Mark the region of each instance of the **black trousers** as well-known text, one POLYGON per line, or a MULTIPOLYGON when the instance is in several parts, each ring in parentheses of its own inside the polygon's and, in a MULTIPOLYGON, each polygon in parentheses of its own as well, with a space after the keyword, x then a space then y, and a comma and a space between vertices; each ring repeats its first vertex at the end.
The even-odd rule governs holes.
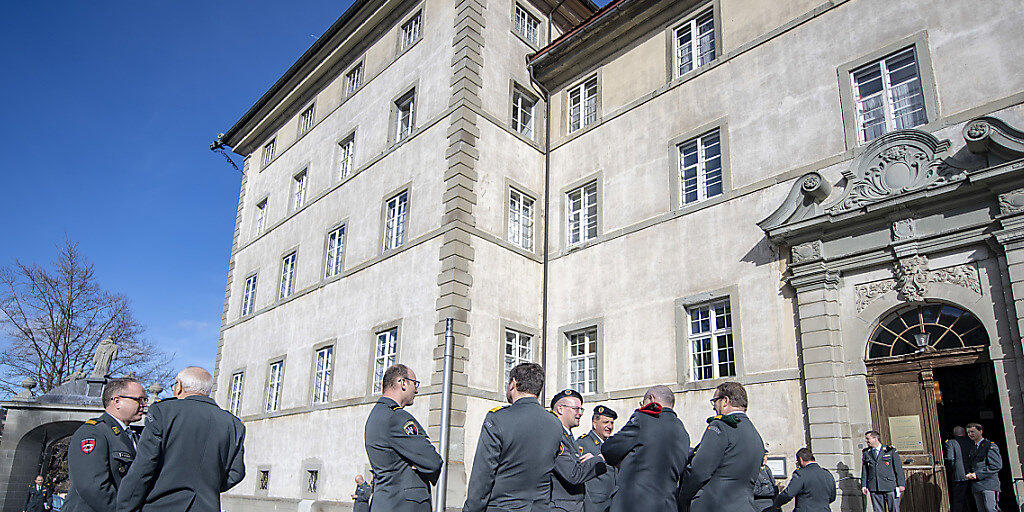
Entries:
POLYGON ((960 481, 958 482, 951 482, 950 493, 951 512, 969 512, 971 509, 969 503, 972 498, 971 493, 971 481, 960 481))

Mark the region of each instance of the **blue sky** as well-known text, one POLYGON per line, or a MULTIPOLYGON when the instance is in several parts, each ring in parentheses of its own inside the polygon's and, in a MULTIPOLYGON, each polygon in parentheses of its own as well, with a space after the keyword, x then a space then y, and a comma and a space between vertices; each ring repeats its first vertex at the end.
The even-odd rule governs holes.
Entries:
POLYGON ((55 256, 55 247, 66 235, 77 242, 95 266, 99 280, 107 288, 128 295, 152 342, 176 355, 175 366, 196 364, 213 369, 240 175, 207 147, 217 133, 225 131, 350 4, 351 0, 305 0, 288 4, 266 1, 84 2, 62 1, 11 3, 0 21, 0 66, 5 78, 0 81, 0 160, 4 197, 0 204, 0 265, 20 260, 45 264, 55 256))

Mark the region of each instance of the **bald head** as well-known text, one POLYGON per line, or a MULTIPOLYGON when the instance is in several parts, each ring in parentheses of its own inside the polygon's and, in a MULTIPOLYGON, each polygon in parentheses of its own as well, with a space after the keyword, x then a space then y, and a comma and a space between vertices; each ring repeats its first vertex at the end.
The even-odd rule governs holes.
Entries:
POLYGON ((190 366, 180 371, 176 378, 179 388, 179 393, 186 395, 198 395, 209 396, 213 388, 213 378, 206 370, 200 367, 190 366))
POLYGON ((958 437, 965 436, 966 434, 966 429, 962 426, 958 425, 953 428, 953 435, 958 437))
POLYGON ((644 400, 647 401, 653 401, 658 403, 663 407, 673 408, 675 401, 673 393, 669 387, 662 385, 658 385, 653 387, 652 387, 645 393, 644 400))

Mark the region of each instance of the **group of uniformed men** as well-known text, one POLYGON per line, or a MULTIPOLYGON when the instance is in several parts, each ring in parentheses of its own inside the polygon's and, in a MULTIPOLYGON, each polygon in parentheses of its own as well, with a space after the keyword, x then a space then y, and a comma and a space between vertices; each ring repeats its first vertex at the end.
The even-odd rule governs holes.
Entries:
MULTIPOLYGON (((490 410, 483 421, 462 512, 660 512, 754 512, 753 488, 765 454, 765 444, 746 413, 747 393, 740 383, 728 382, 718 385, 710 402, 716 414, 708 419, 708 425, 699 443, 691 449, 688 432, 673 410, 675 396, 667 386, 650 387, 626 424, 613 435, 616 411, 604 406, 595 407, 590 432, 576 439, 571 430, 579 424, 584 410, 582 396, 572 389, 555 394, 547 411, 538 399, 544 384, 544 369, 536 363, 523 363, 511 369, 506 392, 507 405, 490 410)), ((413 403, 419 384, 414 371, 399 363, 387 369, 383 377, 383 395, 370 412, 365 428, 365 448, 375 477, 370 512, 430 512, 430 486, 437 481, 443 462, 419 423, 405 408, 413 403)), ((797 512, 824 512, 836 498, 835 482, 830 473, 817 465, 809 448, 797 452, 798 466, 789 485, 773 500, 772 509, 796 498, 797 512)))

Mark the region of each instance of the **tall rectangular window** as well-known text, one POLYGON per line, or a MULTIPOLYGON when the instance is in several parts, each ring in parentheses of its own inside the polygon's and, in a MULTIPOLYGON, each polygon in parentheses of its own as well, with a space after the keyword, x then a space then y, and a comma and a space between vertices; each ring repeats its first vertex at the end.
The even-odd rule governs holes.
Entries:
POLYGON ((504 383, 508 383, 511 369, 519 364, 533 362, 532 351, 532 336, 524 333, 512 330, 505 330, 504 370, 504 383))
POLYGON ((510 186, 509 193, 509 213, 508 238, 509 242, 527 251, 534 251, 534 210, 535 200, 531 197, 510 186))
POLYGON ((713 12, 710 10, 697 16, 674 29, 673 35, 675 49, 676 77, 680 76, 694 69, 707 64, 715 59, 715 37, 713 12))
POLYGON ((258 475, 258 481, 257 485, 259 490, 263 490, 264 491, 268 490, 270 470, 259 470, 258 475))
POLYGON ((345 179, 354 169, 354 134, 339 143, 339 179, 345 179))
POLYGON ((279 410, 282 385, 283 371, 283 361, 278 361, 270 364, 268 371, 266 411, 270 412, 279 410))
POLYGON ((363 64, 359 63, 346 74, 346 91, 348 95, 354 94, 362 84, 363 74, 363 64))
POLYGON ((244 316, 250 315, 254 312, 257 287, 257 274, 253 274, 246 279, 244 286, 242 301, 242 308, 241 315, 244 316))
POLYGON ((307 492, 313 494, 317 493, 318 489, 318 482, 319 470, 307 470, 307 492))
POLYGON ((681 204, 684 205, 704 200, 719 195, 723 194, 723 182, 720 133, 718 128, 700 136, 686 141, 678 145, 679 157, 679 171, 681 196, 681 204))
POLYGON ((383 250, 385 251, 399 247, 404 243, 405 239, 406 220, 408 204, 408 191, 403 191, 387 201, 385 208, 385 224, 383 250))
POLYGON ((397 341, 398 328, 392 328, 377 333, 376 338, 373 376, 372 393, 381 393, 384 372, 397 361, 397 341))
POLYGON ((293 293, 294 283, 294 278, 297 253, 295 252, 291 252, 282 259, 282 266, 279 298, 283 299, 288 297, 293 293))
POLYGON ((319 403, 326 402, 330 399, 331 382, 331 378, 333 370, 333 346, 329 346, 318 350, 315 355, 314 383, 313 390, 313 403, 319 403))
POLYGON ((851 75, 856 103, 856 118, 859 143, 866 143, 889 131, 912 128, 928 123, 924 94, 922 87, 915 48, 911 46, 853 71, 851 75))
POLYGON ((232 375, 229 402, 229 411, 236 416, 240 416, 242 394, 244 383, 244 372, 238 372, 232 375))
POLYGON ((567 192, 568 245, 574 245, 597 237, 598 223, 597 182, 593 181, 567 192))
POLYGON ((417 13, 410 19, 401 26, 401 31, 400 40, 401 44, 400 49, 404 50, 411 46, 420 38, 422 20, 421 19, 421 13, 417 13))
POLYGON ((568 131, 571 133, 593 124, 597 120, 598 82, 597 76, 595 75, 569 90, 568 95, 568 131))
POLYGON ((693 380, 702 380, 736 376, 736 361, 733 341, 731 311, 729 300, 726 299, 689 308, 688 336, 693 360, 693 380))
POLYGON ((568 334, 569 354, 569 387, 583 394, 592 394, 597 392, 597 328, 592 328, 568 334))
POLYGON ((532 138, 534 133, 534 109, 537 101, 527 94, 516 88, 513 91, 512 104, 512 129, 528 138, 532 138))
POLYGON ((395 103, 395 118, 396 122, 395 129, 395 141, 398 142, 407 138, 412 132, 415 126, 415 90, 411 90, 400 98, 395 103))
POLYGON ((531 45, 538 45, 540 21, 524 8, 517 4, 515 8, 514 30, 526 39, 531 45))
POLYGON ((264 230, 266 226, 266 222, 268 199, 264 199, 258 203, 257 202, 254 224, 254 229, 255 235, 261 234, 264 230))
POLYGON ((309 131, 314 126, 315 120, 315 103, 310 105, 307 109, 302 112, 299 122, 299 135, 303 134, 309 131))
POLYGON ((326 277, 330 277, 341 273, 342 267, 344 248, 345 226, 342 225, 328 233, 327 242, 325 267, 326 277))
POLYGON ((292 186, 291 211, 296 211, 301 208, 304 204, 306 193, 308 178, 308 174, 307 170, 304 170, 293 177, 292 186))
POLYGON ((262 166, 266 166, 274 159, 276 147, 276 138, 271 140, 263 146, 262 162, 262 166))

